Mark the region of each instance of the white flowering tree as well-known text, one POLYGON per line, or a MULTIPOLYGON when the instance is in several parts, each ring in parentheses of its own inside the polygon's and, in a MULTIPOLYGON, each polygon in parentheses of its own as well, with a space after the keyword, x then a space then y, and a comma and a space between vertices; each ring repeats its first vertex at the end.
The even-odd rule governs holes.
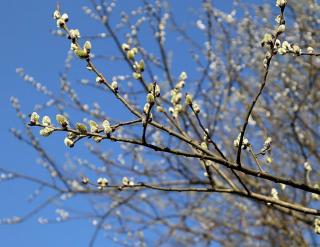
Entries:
MULTIPOLYGON (((94 231, 89 245, 93 246, 98 235, 103 232, 112 240, 124 246, 209 246, 215 244, 226 246, 303 246, 319 244, 316 234, 320 232, 319 189, 320 134, 319 27, 320 5, 312 0, 277 0, 258 6, 248 5, 247 1, 233 1, 230 12, 221 11, 211 1, 205 0, 189 14, 188 20, 178 20, 180 9, 173 9, 164 1, 141 1, 140 6, 129 13, 122 12, 120 17, 112 15, 116 5, 115 1, 92 1, 92 6, 84 8, 85 13, 101 24, 105 32, 90 36, 79 31, 81 27, 58 6, 54 13, 57 29, 54 34, 65 39, 71 46, 60 81, 61 93, 56 95, 45 86, 38 83, 21 69, 16 71, 48 99, 27 117, 21 110, 18 99, 13 98, 12 103, 24 125, 24 133, 12 128, 15 136, 33 147, 39 155, 41 164, 49 174, 50 179, 29 176, 2 169, 2 179, 26 179, 52 192, 47 201, 37 207, 25 217, 3 219, 1 223, 18 223, 36 214, 40 223, 50 223, 57 220, 41 215, 41 209, 55 202, 72 201, 75 196, 88 200, 94 209, 83 216, 93 223, 94 231), (55 154, 42 145, 62 131, 65 137, 58 144, 79 150, 84 143, 91 157, 78 155, 63 166, 53 158, 55 154), (94 44, 100 40, 106 40, 116 46, 113 54, 100 54, 94 44), (99 58, 122 64, 122 71, 115 75, 111 67, 99 66, 99 58), (85 70, 88 78, 78 78, 82 85, 67 79, 72 70, 85 70), (95 102, 85 103, 76 92, 83 86, 88 94, 97 94, 95 102), (105 114, 105 98, 121 110, 121 116, 105 114), (175 60, 173 46, 184 50, 175 60), (71 66, 75 58, 82 63, 71 66), (182 69, 180 63, 187 67, 182 69)), ((60 222, 82 216, 61 204, 56 210, 60 222)))

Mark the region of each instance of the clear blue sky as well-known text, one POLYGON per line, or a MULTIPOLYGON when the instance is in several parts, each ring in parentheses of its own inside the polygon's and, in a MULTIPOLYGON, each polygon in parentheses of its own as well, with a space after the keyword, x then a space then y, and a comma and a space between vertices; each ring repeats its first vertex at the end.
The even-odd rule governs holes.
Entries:
MULTIPOLYGON (((56 1, 30 0, 26 1, 16 0, 2 1, 0 22, 1 34, 0 44, 1 60, 0 72, 1 76, 0 105, 1 120, 0 125, 0 166, 25 173, 37 175, 36 153, 30 148, 17 140, 9 133, 9 129, 14 126, 21 129, 21 124, 16 117, 9 100, 12 95, 20 99, 23 111, 27 113, 32 112, 35 104, 39 102, 43 102, 43 98, 19 78, 15 71, 16 67, 22 67, 30 74, 49 88, 57 91, 59 87, 58 74, 63 68, 63 64, 69 45, 67 41, 51 35, 49 31, 55 28, 55 23, 51 18, 56 1)), ((59 224, 41 225, 37 223, 37 218, 54 208, 50 208, 43 213, 36 216, 21 224, 15 225, 0 225, 0 245, 13 247, 18 246, 75 246, 79 247, 87 245, 93 230, 88 221, 75 221, 59 224)), ((16 215, 20 216, 39 204, 42 200, 29 204, 27 200, 28 196, 36 187, 29 183, 15 181, 11 182, 0 183, 0 218, 16 215)), ((90 5, 89 1, 82 0, 76 1, 61 0, 61 5, 64 11, 68 12, 72 20, 82 30, 88 30, 88 23, 94 22, 84 15, 81 9, 83 5, 90 5)), ((63 160, 64 154, 68 152, 75 154, 77 150, 66 149, 62 143, 60 135, 60 142, 54 145, 53 141, 58 139, 50 140, 50 150, 63 160)), ((199 1, 177 0, 171 2, 178 8, 183 1, 183 7, 193 4, 199 1)), ((131 0, 120 0, 117 9, 130 8, 131 0)), ((103 246, 104 240, 101 236, 95 246, 103 246)), ((215 3, 223 5, 226 1, 220 0, 215 3)), ((111 53, 106 46, 104 52, 111 53)), ((99 24, 95 23, 94 27, 99 27, 99 24)), ((80 201, 79 210, 83 206, 80 201)), ((74 70, 81 69, 74 66, 74 70)))

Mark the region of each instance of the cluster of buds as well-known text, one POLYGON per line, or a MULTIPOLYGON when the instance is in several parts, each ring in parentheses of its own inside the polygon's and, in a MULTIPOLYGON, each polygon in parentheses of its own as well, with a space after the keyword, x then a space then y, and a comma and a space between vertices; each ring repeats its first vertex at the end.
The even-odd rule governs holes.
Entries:
POLYGON ((122 43, 122 49, 126 54, 128 59, 130 60, 134 60, 135 55, 138 53, 138 49, 135 47, 131 49, 130 50, 130 46, 128 44, 124 43, 123 45, 122 43))
POLYGON ((183 111, 183 108, 181 104, 182 94, 181 92, 183 88, 185 85, 185 80, 187 79, 187 75, 186 72, 182 72, 179 77, 179 81, 178 82, 175 86, 174 89, 171 90, 171 102, 173 106, 169 108, 170 113, 172 114, 174 118, 177 118, 179 114, 183 111))
POLYGON ((68 33, 68 38, 71 39, 71 48, 78 57, 82 59, 87 59, 89 56, 91 49, 91 45, 90 41, 86 41, 84 44, 83 48, 82 48, 78 45, 77 41, 80 37, 80 31, 77 29, 70 29, 69 32, 67 26, 66 28, 66 24, 68 21, 68 16, 66 13, 61 15, 59 10, 55 10, 54 15, 53 13, 54 19, 58 20, 57 21, 57 26, 67 31, 68 33))
MULTIPOLYGON (((145 69, 145 64, 143 60, 138 61, 134 61, 133 67, 134 71, 133 73, 133 77, 138 80, 142 78, 142 73, 145 69)), ((127 55, 128 59, 133 60, 135 55, 138 51, 137 48, 133 48, 127 52, 127 55)))
POLYGON ((285 41, 281 44, 283 45, 277 49, 278 53, 282 55, 286 54, 287 53, 292 53, 299 56, 300 54, 301 56, 301 49, 298 45, 294 44, 290 44, 289 42, 285 41))
POLYGON ((143 110, 146 115, 148 115, 148 121, 152 119, 152 116, 151 109, 155 103, 156 98, 160 96, 160 89, 159 85, 154 82, 155 83, 150 83, 148 86, 148 93, 146 97, 146 101, 147 101, 145 105, 144 106, 143 110))
POLYGON ((53 17, 56 21, 57 19, 57 27, 62 28, 64 28, 66 23, 67 23, 69 19, 68 14, 65 13, 61 15, 60 11, 59 10, 55 10, 53 14, 53 17))
MULTIPOLYGON (((250 144, 248 139, 244 137, 243 138, 242 144, 241 148, 244 149, 248 148, 251 144, 250 144)), ((239 147, 240 143, 240 139, 241 135, 240 133, 237 138, 237 139, 234 140, 234 147, 239 147)))

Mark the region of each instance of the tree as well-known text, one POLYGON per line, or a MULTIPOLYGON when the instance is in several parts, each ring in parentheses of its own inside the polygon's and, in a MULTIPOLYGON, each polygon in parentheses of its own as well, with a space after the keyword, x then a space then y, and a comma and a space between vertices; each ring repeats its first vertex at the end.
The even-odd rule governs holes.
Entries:
MULTIPOLYGON (((320 192, 317 167, 319 163, 319 43, 319 5, 312 0, 298 1, 277 0, 261 6, 248 5, 245 1, 234 1, 229 12, 219 9, 214 2, 205 0, 188 18, 186 26, 180 24, 179 11, 162 1, 141 1, 141 6, 129 13, 122 12, 120 19, 112 15, 116 1, 91 1, 92 7, 84 11, 105 28, 104 33, 82 38, 78 27, 59 5, 53 15, 58 27, 54 34, 63 37, 72 46, 60 77, 61 94, 56 94, 28 77, 22 68, 16 71, 49 99, 28 117, 22 113, 18 100, 13 97, 12 102, 25 127, 24 135, 13 128, 14 136, 30 145, 38 152, 42 165, 48 172, 50 179, 33 177, 2 169, 4 179, 26 179, 50 190, 51 194, 46 201, 25 217, 3 220, 3 223, 18 223, 37 213, 52 202, 72 199, 78 195, 91 203, 93 211, 82 215, 64 206, 57 208, 58 220, 62 221, 85 216, 94 223, 95 230, 90 241, 91 247, 100 232, 106 231, 108 236, 121 245, 154 246, 201 246, 219 244, 226 246, 305 246, 319 243, 315 233, 320 233, 320 213, 317 208, 320 192), (55 154, 42 145, 59 132, 65 133, 64 145, 79 150, 84 142, 92 157, 70 159, 67 166, 63 166, 53 158, 55 154), (98 55, 95 45, 100 39, 114 42, 114 54, 98 55), (76 92, 84 86, 86 93, 96 94, 96 102, 92 107, 82 101, 76 92), (87 70, 88 79, 80 79, 82 85, 69 82, 71 70, 87 70), (118 114, 106 115, 104 107, 106 96, 109 104, 121 106, 118 114), (105 69, 100 63, 105 60, 123 65, 119 73, 110 66, 105 69), (53 109, 56 121, 51 121, 47 106, 53 109), (71 64, 74 58, 82 61, 73 68, 71 64), (115 150, 106 150, 106 143, 115 150), (173 47, 179 58, 175 60, 173 47), (179 47, 173 46, 173 42, 179 42, 179 47), (40 139, 39 134, 49 139, 40 139)), ((41 217, 39 223, 47 223, 53 220, 41 217)), ((80 205, 74 204, 73 210, 80 205)))

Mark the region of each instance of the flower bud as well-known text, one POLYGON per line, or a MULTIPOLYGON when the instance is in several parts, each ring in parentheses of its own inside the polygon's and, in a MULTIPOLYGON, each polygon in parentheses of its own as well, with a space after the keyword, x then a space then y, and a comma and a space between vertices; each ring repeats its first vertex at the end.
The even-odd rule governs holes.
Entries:
POLYGON ((42 119, 42 124, 45 126, 50 126, 51 124, 51 120, 49 116, 44 116, 42 119))
POLYGON ((277 34, 281 34, 282 33, 285 31, 285 26, 286 25, 283 24, 279 25, 279 26, 277 30, 277 34))
POLYGON ((30 124, 32 125, 39 124, 39 120, 40 116, 37 114, 39 113, 33 112, 30 117, 30 124))
POLYGON ((61 18, 61 12, 60 14, 59 10, 55 10, 53 14, 53 18, 56 19, 56 20, 61 18))
POLYGON ((57 23, 57 27, 62 28, 65 26, 65 21, 64 20, 60 18, 61 19, 58 19, 56 23, 57 23))
POLYGON ((64 13, 63 15, 62 13, 61 19, 66 22, 68 22, 69 19, 68 14, 64 13))
POLYGON ((308 53, 311 54, 313 53, 314 49, 312 47, 308 47, 307 50, 308 53))
POLYGON ((185 81, 187 79, 187 75, 186 72, 183 71, 183 73, 182 71, 179 77, 180 82, 181 81, 185 81))
POLYGON ((101 142, 101 141, 103 138, 99 136, 95 136, 94 135, 93 140, 98 143, 101 142))
POLYGON ((81 59, 87 59, 89 56, 88 51, 84 49, 80 49, 77 47, 78 48, 74 50, 74 53, 81 59))
POLYGON ((97 181, 98 186, 99 184, 99 189, 105 189, 103 188, 107 187, 108 183, 109 183, 107 179, 105 178, 98 178, 97 181))
POLYGON ((87 133, 87 129, 86 125, 85 125, 82 123, 76 123, 76 129, 82 134, 86 134, 87 133))
POLYGON ((139 73, 134 72, 133 75, 134 78, 137 79, 137 80, 142 78, 142 75, 139 73))
POLYGON ((144 61, 142 60, 140 60, 139 65, 139 69, 142 73, 144 71, 145 67, 144 61))
POLYGON ((158 112, 162 112, 161 113, 165 112, 165 109, 161 106, 157 106, 157 108, 156 108, 158 112))
POLYGON ((116 92, 118 91, 118 85, 117 81, 113 81, 111 84, 111 88, 116 92))
POLYGON ((105 134, 108 135, 112 132, 112 129, 108 120, 104 120, 102 124, 104 131, 105 134))
POLYGON ((125 186, 129 186, 130 182, 130 181, 127 177, 123 177, 122 182, 123 185, 125 186))
POLYGON ((54 129, 50 127, 46 127, 42 129, 41 129, 39 133, 41 133, 39 134, 45 137, 49 136, 53 131, 54 133, 54 129))
POLYGON ((90 132, 95 133, 99 132, 98 131, 98 125, 95 121, 91 120, 89 122, 90 128, 90 132))
POLYGON ((143 110, 145 114, 148 114, 150 108, 150 104, 148 103, 147 102, 144 106, 143 110))
POLYGON ((301 54, 301 50, 299 46, 294 44, 293 46, 292 44, 292 49, 293 51, 296 55, 300 55, 301 54))
POLYGON ((126 51, 130 50, 130 46, 128 44, 124 43, 122 45, 122 50, 126 52, 126 51))
POLYGON ((130 51, 127 51, 127 57, 129 60, 133 60, 135 55, 135 54, 132 50, 128 50, 130 51))
POLYGON ((195 112, 196 113, 198 113, 196 114, 200 113, 200 109, 199 105, 195 103, 194 105, 193 103, 193 108, 195 112))
POLYGON ((208 149, 208 146, 206 142, 203 142, 200 144, 203 149, 208 149))
POLYGON ((75 52, 75 51, 79 49, 78 45, 74 43, 71 43, 70 48, 71 50, 75 52))
POLYGON ((265 34, 261 42, 261 44, 264 48, 265 45, 269 45, 272 44, 273 40, 273 35, 268 33, 265 33, 265 34))
POLYGON ((56 121, 64 128, 66 128, 69 123, 68 122, 67 118, 64 116, 60 114, 57 114, 56 117, 56 121))
POLYGON ((104 82, 103 78, 99 76, 97 76, 96 79, 96 83, 100 83, 104 82))
POLYGON ((80 33, 78 29, 70 29, 69 33, 69 37, 72 39, 76 39, 80 38, 80 33))
POLYGON ((90 41, 86 41, 84 45, 84 50, 88 52, 89 54, 91 49, 92 48, 91 43, 90 41))
POLYGON ((152 93, 148 93, 147 96, 147 102, 151 104, 153 104, 155 101, 154 95, 152 93))
POLYGON ((82 182, 81 180, 82 184, 87 185, 90 181, 88 177, 84 176, 82 178, 82 182))
POLYGON ((74 147, 74 143, 73 140, 69 139, 71 138, 66 137, 64 140, 64 144, 68 147, 74 147))
POLYGON ((186 93, 185 102, 187 105, 192 105, 192 99, 191 95, 187 94, 186 93))
POLYGON ((276 6, 280 8, 284 8, 286 6, 287 2, 287 0, 276 0, 276 6))

